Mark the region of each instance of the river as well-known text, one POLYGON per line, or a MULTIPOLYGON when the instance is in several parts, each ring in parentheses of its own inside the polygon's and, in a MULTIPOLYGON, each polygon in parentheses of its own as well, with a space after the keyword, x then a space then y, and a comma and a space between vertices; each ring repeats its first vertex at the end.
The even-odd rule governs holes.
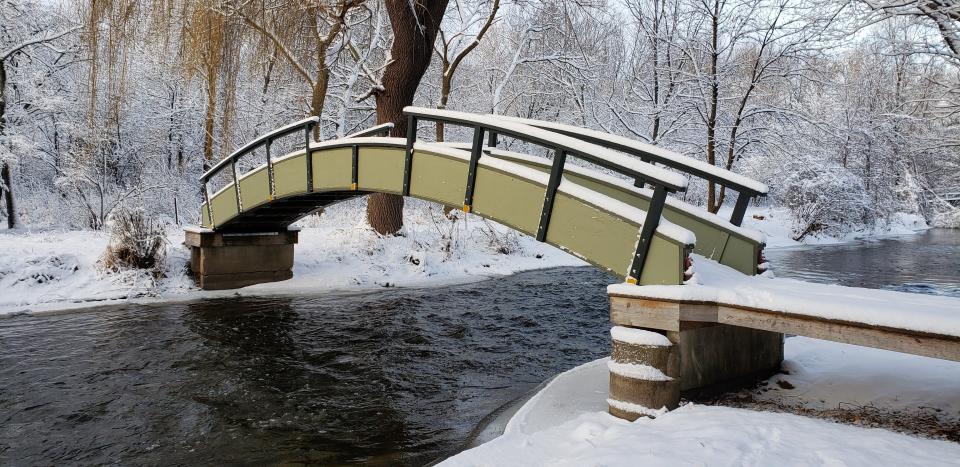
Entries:
MULTIPOLYGON (((164 304, 112 306, 47 316, 20 316, 0 320, 0 464, 28 465, 41 464, 329 464, 420 465, 456 452, 482 417, 527 392, 549 376, 576 365, 608 354, 606 285, 614 279, 591 268, 555 268, 457 286, 301 296, 243 297, 164 304)), ((824 247, 767 251, 777 275, 815 281, 960 296, 960 231, 932 230, 922 234, 824 247)))

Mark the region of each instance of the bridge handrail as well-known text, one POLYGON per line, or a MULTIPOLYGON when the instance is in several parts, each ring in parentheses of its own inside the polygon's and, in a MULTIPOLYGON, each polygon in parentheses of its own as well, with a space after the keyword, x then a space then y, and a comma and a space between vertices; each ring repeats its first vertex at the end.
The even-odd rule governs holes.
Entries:
POLYGON ((396 126, 391 122, 380 124, 342 137, 343 139, 373 136, 385 136, 396 126))
MULTIPOLYGON (((266 164, 268 176, 268 192, 271 200, 275 193, 273 162, 270 151, 271 145, 274 140, 300 131, 304 132, 307 187, 308 193, 313 191, 313 172, 311 141, 311 133, 320 120, 318 116, 312 116, 287 125, 264 134, 245 144, 217 163, 200 177, 201 187, 209 218, 213 223, 213 215, 208 184, 211 178, 228 166, 231 167, 233 182, 236 193, 238 212, 242 212, 240 187, 236 164, 239 159, 248 154, 261 145, 265 145, 266 155, 266 164)), ((387 135, 394 128, 394 123, 384 123, 352 134, 344 138, 353 138, 378 135, 387 135)))
POLYGON ((517 122, 509 122, 493 116, 413 106, 404 108, 403 112, 407 119, 407 143, 405 155, 402 195, 409 195, 414 146, 417 138, 417 120, 423 120, 474 128, 464 199, 464 211, 468 212, 472 209, 474 188, 479 160, 483 152, 485 132, 490 134, 490 146, 495 146, 496 137, 501 134, 553 150, 555 154, 546 188, 541 216, 535 239, 541 242, 545 241, 557 192, 562 180, 567 154, 588 161, 632 178, 643 177, 654 189, 645 218, 641 227, 637 248, 627 275, 627 282, 638 283, 656 229, 659 224, 668 192, 685 191, 688 180, 684 177, 595 144, 558 133, 517 122))
POLYGON ((630 158, 604 147, 546 129, 539 128, 519 122, 510 122, 493 115, 472 114, 464 112, 418 107, 407 107, 403 110, 405 115, 421 120, 434 121, 475 128, 479 127, 494 134, 501 134, 552 149, 561 150, 565 153, 628 176, 646 178, 649 183, 664 186, 669 192, 680 192, 685 191, 687 184, 686 178, 644 162, 630 158))
MULTIPOLYGON (((730 221, 735 225, 741 225, 747 207, 751 198, 766 195, 769 190, 768 186, 760 182, 702 161, 690 158, 669 150, 621 136, 564 124, 526 118, 496 115, 496 117, 504 120, 525 124, 559 133, 598 145, 636 156, 645 162, 658 163, 691 175, 726 187, 738 193, 738 198, 730 221)), ((642 187, 645 180, 637 177, 635 186, 642 187)))
POLYGON ((287 125, 260 136, 248 142, 217 163, 201 176, 202 181, 208 180, 214 175, 231 163, 250 152, 257 147, 271 140, 279 138, 293 133, 301 129, 305 129, 307 134, 306 138, 309 142, 309 132, 312 131, 314 125, 319 124, 319 117, 313 116, 287 125))

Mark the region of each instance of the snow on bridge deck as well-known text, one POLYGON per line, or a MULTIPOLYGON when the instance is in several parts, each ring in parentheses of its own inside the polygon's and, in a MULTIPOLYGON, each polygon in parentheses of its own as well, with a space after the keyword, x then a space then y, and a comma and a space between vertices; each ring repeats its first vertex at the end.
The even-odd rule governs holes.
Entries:
POLYGON ((682 285, 659 286, 640 286, 617 284, 608 287, 612 306, 612 314, 623 313, 637 325, 672 330, 682 321, 707 321, 806 336, 951 360, 960 361, 960 298, 812 283, 797 280, 762 276, 746 276, 706 258, 694 255, 694 277, 682 285), (629 310, 618 305, 618 298, 633 299, 641 304, 629 310))

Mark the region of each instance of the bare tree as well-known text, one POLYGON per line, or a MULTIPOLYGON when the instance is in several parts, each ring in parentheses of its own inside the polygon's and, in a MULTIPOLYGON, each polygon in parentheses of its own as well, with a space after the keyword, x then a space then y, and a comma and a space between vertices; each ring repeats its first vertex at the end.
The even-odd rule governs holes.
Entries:
MULTIPOLYGON (((0 37, 5 48, 0 49, 0 139, 7 131, 7 67, 9 62, 19 55, 34 47, 49 45, 61 38, 78 30, 76 26, 66 28, 59 31, 50 31, 45 28, 40 18, 30 13, 34 6, 27 3, 20 4, 12 2, 4 1, 0 10, 0 37)), ((10 161, 0 158, 0 195, 7 218, 7 226, 11 229, 16 227, 17 223, 10 161)))
MULTIPOLYGON (((440 42, 436 52, 441 60, 441 84, 439 101, 437 105, 437 109, 445 109, 449 101, 454 74, 467 55, 477 47, 484 36, 493 24, 500 6, 500 0, 484 1, 474 5, 467 5, 462 0, 455 0, 456 5, 453 9, 457 14, 460 23, 457 32, 446 33, 442 28, 439 32, 440 42), (485 3, 490 3, 490 10, 486 15, 482 14, 481 8, 485 3), (474 33, 470 32, 476 27, 480 23, 479 30, 474 33)), ((437 122, 436 127, 436 141, 440 142, 444 141, 444 127, 442 122, 437 122)))

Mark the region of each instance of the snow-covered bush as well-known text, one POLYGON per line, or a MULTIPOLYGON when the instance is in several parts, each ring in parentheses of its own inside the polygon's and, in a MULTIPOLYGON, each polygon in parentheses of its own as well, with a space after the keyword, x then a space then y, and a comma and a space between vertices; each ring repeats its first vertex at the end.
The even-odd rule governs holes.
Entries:
POLYGON ((498 253, 507 255, 519 252, 522 248, 519 238, 515 230, 509 229, 502 231, 498 231, 497 227, 485 219, 483 219, 484 225, 479 231, 486 237, 488 246, 494 251, 498 253))
POLYGON ((960 228, 960 209, 956 208, 946 208, 935 213, 931 222, 931 225, 935 227, 950 228, 960 228))
POLYGON ((142 210, 130 210, 122 209, 112 216, 111 239, 101 260, 101 265, 105 270, 114 272, 130 269, 146 270, 158 277, 163 273, 166 256, 166 239, 162 225, 158 222, 146 217, 142 210))
POLYGON ((796 163, 785 169, 783 181, 774 186, 774 195, 777 201, 789 208, 794 217, 793 238, 798 241, 809 235, 828 234, 841 234, 865 221, 869 213, 870 200, 861 179, 844 168, 834 164, 824 164, 819 167, 796 163))

